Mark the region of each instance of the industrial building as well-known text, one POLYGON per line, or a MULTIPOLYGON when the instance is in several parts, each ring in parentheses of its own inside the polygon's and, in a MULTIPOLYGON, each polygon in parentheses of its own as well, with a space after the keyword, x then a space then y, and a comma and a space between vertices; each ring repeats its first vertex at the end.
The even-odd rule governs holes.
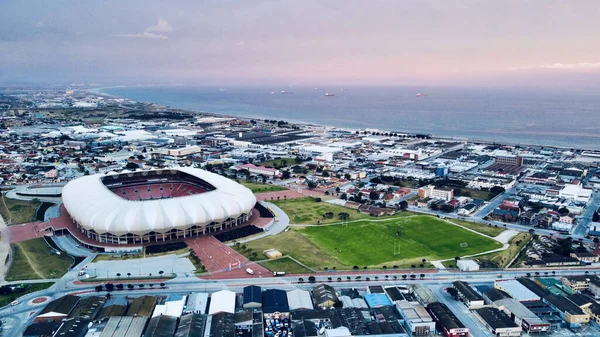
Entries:
POLYGON ((196 313, 197 314, 205 314, 207 309, 208 303, 208 293, 204 293, 194 292, 188 296, 186 305, 183 311, 184 314, 196 313))
POLYGON ((427 309, 433 319, 436 323, 436 330, 441 333, 447 337, 468 337, 470 330, 464 326, 464 325, 446 305, 442 303, 438 302, 434 302, 427 305, 427 309))
POLYGON ((466 282, 462 281, 453 281, 453 287, 457 292, 459 298, 464 302, 466 306, 470 309, 481 307, 484 305, 483 297, 466 282))
POLYGON ((433 319, 424 307, 419 303, 404 301, 397 301, 396 307, 404 320, 405 326, 412 336, 426 336, 435 331, 435 323, 433 319))
POLYGON ((513 298, 521 302, 539 301, 542 299, 527 287, 517 280, 497 280, 493 283, 495 288, 503 291, 508 294, 513 298))
POLYGON ((315 303, 317 307, 322 308, 330 308, 335 306, 339 306, 341 304, 334 288, 328 285, 324 284, 320 284, 313 288, 312 292, 315 303))
POLYGON ((243 288, 243 308, 262 308, 262 289, 258 286, 252 285, 243 288))
POLYGON ((212 315, 223 312, 232 314, 235 313, 236 294, 234 292, 227 290, 222 290, 212 294, 211 299, 208 315, 212 315))
POLYGON ((496 308, 488 307, 483 307, 485 308, 476 309, 472 311, 478 319, 497 337, 502 337, 521 336, 522 330, 521 326, 518 325, 505 313, 496 308))
POLYGON ((288 303, 290 311, 301 310, 314 310, 314 308, 310 294, 307 290, 296 289, 287 292, 288 303))

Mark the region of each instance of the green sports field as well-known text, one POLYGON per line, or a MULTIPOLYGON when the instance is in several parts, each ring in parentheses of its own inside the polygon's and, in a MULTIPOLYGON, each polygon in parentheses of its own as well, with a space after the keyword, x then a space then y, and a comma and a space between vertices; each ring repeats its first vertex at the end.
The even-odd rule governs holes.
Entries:
POLYGON ((500 248, 501 244, 493 240, 458 227, 436 218, 423 215, 388 219, 381 221, 361 221, 344 226, 340 225, 305 227, 297 230, 326 253, 334 257, 344 265, 349 266, 380 266, 384 264, 389 266, 395 262, 401 261, 405 263, 410 261, 415 262, 422 259, 433 260, 452 258, 456 256, 462 256, 500 248))

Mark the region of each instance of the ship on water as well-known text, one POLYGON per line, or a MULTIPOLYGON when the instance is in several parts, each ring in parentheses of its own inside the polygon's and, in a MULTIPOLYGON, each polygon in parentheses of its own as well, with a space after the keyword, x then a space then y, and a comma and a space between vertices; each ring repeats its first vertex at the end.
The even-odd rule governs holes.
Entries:
POLYGON ((335 96, 335 94, 331 93, 325 93, 324 96, 328 97, 335 96))
POLYGON ((416 97, 424 97, 429 96, 428 94, 424 93, 418 93, 417 92, 416 97))

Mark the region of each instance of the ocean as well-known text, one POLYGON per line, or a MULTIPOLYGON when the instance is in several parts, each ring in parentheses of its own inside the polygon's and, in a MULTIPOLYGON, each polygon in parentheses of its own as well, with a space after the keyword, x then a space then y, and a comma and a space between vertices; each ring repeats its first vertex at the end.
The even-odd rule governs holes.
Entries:
POLYGON ((329 87, 324 89, 297 87, 204 87, 171 86, 167 87, 124 87, 102 88, 100 92, 139 101, 151 102, 181 109, 263 119, 274 119, 350 128, 373 128, 394 132, 424 133, 439 136, 514 143, 600 150, 600 95, 591 91, 553 91, 549 90, 441 88, 381 87, 329 87), (336 96, 325 96, 326 92, 336 96))

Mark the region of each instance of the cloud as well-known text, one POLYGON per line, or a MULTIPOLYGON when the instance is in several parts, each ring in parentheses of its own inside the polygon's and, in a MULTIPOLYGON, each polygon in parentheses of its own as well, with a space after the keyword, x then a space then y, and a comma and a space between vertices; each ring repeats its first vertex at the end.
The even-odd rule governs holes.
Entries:
POLYGON ((117 34, 114 36, 129 38, 157 39, 160 40, 168 40, 169 38, 167 34, 173 32, 174 28, 168 23, 168 21, 159 16, 157 24, 146 28, 143 33, 133 33, 117 34))
POLYGON ((515 67, 508 68, 508 70, 524 70, 541 69, 564 70, 583 70, 596 69, 600 69, 600 62, 581 62, 577 63, 556 63, 533 66, 529 66, 515 67))
POLYGON ((143 34, 117 34, 114 36, 129 38, 139 38, 152 39, 169 40, 168 36, 164 35, 148 33, 144 32, 143 34))
POLYGON ((164 19, 164 18, 160 17, 158 19, 158 23, 145 29, 145 34, 162 34, 169 33, 174 31, 173 27, 164 19))

